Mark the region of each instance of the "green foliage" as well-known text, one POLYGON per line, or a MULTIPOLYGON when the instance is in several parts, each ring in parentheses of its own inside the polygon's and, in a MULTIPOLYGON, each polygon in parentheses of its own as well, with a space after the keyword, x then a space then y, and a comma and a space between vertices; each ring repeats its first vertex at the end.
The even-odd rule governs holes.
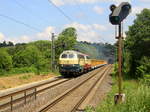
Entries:
POLYGON ((76 40, 77 38, 76 29, 72 27, 70 27, 65 29, 62 31, 63 32, 59 34, 58 38, 55 42, 56 53, 57 55, 56 54, 56 59, 58 59, 59 55, 65 50, 73 50, 75 45, 77 41, 76 40))
POLYGON ((150 86, 150 74, 147 74, 143 76, 145 77, 142 79, 142 82, 146 85, 150 86))
POLYGON ((20 67, 31 66, 33 64, 35 64, 39 57, 40 53, 36 47, 34 46, 28 46, 23 50, 21 50, 16 53, 13 57, 14 66, 16 67, 20 67))
POLYGON ((12 66, 12 59, 10 55, 5 51, 7 50, 1 49, 0 50, 0 73, 2 73, 2 74, 6 71, 7 71, 11 70, 12 66))
POLYGON ((37 47, 40 52, 46 57, 44 58, 49 58, 50 60, 51 56, 51 42, 47 40, 41 40, 37 41, 29 43, 29 45, 33 45, 37 47))
POLYGON ((80 52, 90 55, 91 58, 97 58, 99 54, 98 50, 93 46, 89 44, 83 43, 76 42, 78 43, 75 45, 75 48, 80 52))
POLYGON ((29 67, 24 67, 14 68, 7 74, 17 74, 26 73, 30 73, 36 71, 36 68, 33 66, 29 67))
POLYGON ((107 44, 99 43, 91 43, 84 41, 86 42, 77 42, 76 46, 75 44, 75 49, 78 51, 82 52, 89 55, 91 58, 98 59, 103 59, 107 60, 112 59, 110 60, 114 61, 114 53, 115 47, 112 45, 105 43, 107 44))
POLYGON ((33 76, 31 75, 26 75, 22 76, 18 78, 22 80, 27 80, 31 78, 33 76))
POLYGON ((40 71, 44 69, 47 69, 48 67, 48 60, 46 59, 45 58, 42 54, 38 49, 36 46, 32 45, 28 45, 25 49, 17 52, 13 57, 14 67, 29 67, 34 66, 36 68, 34 72, 37 74, 40 74, 40 71))
POLYGON ((137 15, 137 16, 136 20, 135 20, 133 25, 129 27, 129 31, 127 33, 127 37, 125 42, 126 54, 130 54, 130 55, 129 59, 127 56, 126 59, 127 59, 126 62, 129 63, 129 68, 128 66, 129 71, 128 74, 129 74, 134 78, 143 77, 145 69, 147 72, 148 71, 149 74, 150 72, 148 69, 147 71, 144 64, 141 65, 141 60, 143 60, 144 56, 149 58, 150 56, 150 48, 149 50, 150 42, 150 13, 150 9, 145 9, 140 13, 142 14, 137 15))
MULTIPOLYGON (((51 41, 45 40, 41 40, 37 41, 28 43, 17 43, 14 47, 11 42, 10 43, 9 41, 7 46, 7 42, 4 41, 2 44, 8 47, 3 47, 3 51, 0 54, 0 60, 2 60, 0 63, 0 74, 10 75, 11 74, 16 74, 27 73, 31 72, 39 75, 42 71, 42 73, 47 73, 51 71, 50 69, 51 57, 51 41), (2 63, 6 65, 4 69, 4 66, 2 69, 2 63), (9 44, 9 48, 8 46, 9 44)), ((54 43, 55 45, 55 57, 56 67, 59 57, 60 53, 61 53, 65 50, 75 50, 88 54, 93 58, 102 59, 106 59, 110 58, 111 52, 109 55, 109 51, 111 51, 112 47, 110 44, 97 43, 81 42, 77 42, 77 38, 76 29, 71 27, 64 29, 59 35, 57 39, 56 39, 54 43)), ((54 74, 58 74, 56 69, 56 73, 54 74)))
MULTIPOLYGON (((133 81, 125 81, 124 84, 124 92, 126 95, 126 101, 124 103, 116 105, 114 103, 114 96, 116 92, 117 94, 118 88, 117 90, 117 85, 114 85, 112 90, 108 95, 104 102, 103 102, 97 107, 95 112, 149 112, 150 106, 150 101, 149 103, 150 95, 150 89, 149 87, 142 84, 140 83, 139 85, 137 82, 133 81)), ((94 110, 90 109, 89 108, 87 112, 94 112, 92 111, 94 110)))
POLYGON ((136 69, 136 75, 139 77, 144 77, 145 74, 149 74, 150 72, 150 57, 144 57, 140 60, 139 64, 140 62, 140 67, 139 65, 136 69))

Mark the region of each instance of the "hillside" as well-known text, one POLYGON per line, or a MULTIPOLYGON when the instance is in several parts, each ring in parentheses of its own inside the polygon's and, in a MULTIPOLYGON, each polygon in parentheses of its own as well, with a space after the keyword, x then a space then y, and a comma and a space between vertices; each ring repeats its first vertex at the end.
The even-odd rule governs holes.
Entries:
POLYGON ((107 43, 103 44, 105 43, 94 43, 82 42, 78 42, 75 47, 75 49, 86 54, 87 54, 91 56, 91 58, 100 59, 110 60, 114 61, 115 47, 112 45, 107 43))

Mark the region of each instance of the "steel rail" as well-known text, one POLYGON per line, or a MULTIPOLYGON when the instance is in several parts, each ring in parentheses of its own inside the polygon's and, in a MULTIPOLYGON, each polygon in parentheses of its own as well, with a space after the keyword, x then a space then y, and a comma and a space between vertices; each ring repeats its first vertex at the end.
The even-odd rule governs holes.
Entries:
POLYGON ((55 79, 44 83, 38 84, 34 86, 20 90, 13 93, 14 92, 9 93, 5 95, 5 94, 0 96, 0 100, 4 100, 5 98, 9 98, 10 96, 11 100, 10 101, 0 105, 0 109, 3 109, 9 106, 11 106, 11 112, 12 110, 13 104, 17 103, 18 102, 23 100, 24 98, 26 104, 26 100, 29 96, 30 97, 34 95, 36 100, 37 94, 38 94, 44 91, 45 90, 52 88, 68 81, 72 79, 67 79, 65 80, 61 79, 57 78, 55 79), (49 84, 59 81, 61 82, 59 82, 55 84, 53 84, 47 87, 37 90, 38 87, 41 87, 46 85, 49 84), (22 94, 25 93, 23 97, 23 94, 21 97, 14 99, 13 100, 13 96, 16 96, 20 94, 20 95, 22 94), (28 91, 31 90, 36 90, 29 94, 26 94, 27 90, 28 91), (64 80, 62 81, 60 80, 64 80))
POLYGON ((105 70, 107 71, 104 71, 101 75, 89 89, 85 94, 77 103, 70 112, 76 112, 76 111, 78 108, 87 97, 91 92, 97 83, 100 81, 102 82, 102 81, 107 74, 108 74, 111 69, 111 66, 110 66, 105 70))
POLYGON ((13 91, 9 93, 9 92, 5 94, 5 90, 4 92, 0 92, 0 99, 1 99, 11 96, 15 95, 22 92, 30 90, 34 88, 35 88, 48 84, 62 79, 57 78, 56 79, 49 81, 45 83, 34 85, 30 87, 24 88, 20 90, 18 90, 15 92, 13 92, 13 91))
POLYGON ((76 89, 83 85, 85 83, 96 75, 103 69, 104 73, 105 71, 106 70, 108 66, 104 66, 104 68, 102 68, 95 73, 93 74, 89 77, 75 86, 66 91, 60 95, 50 102, 45 105, 39 109, 38 110, 37 112, 46 112, 48 110, 63 99, 64 98, 76 89))

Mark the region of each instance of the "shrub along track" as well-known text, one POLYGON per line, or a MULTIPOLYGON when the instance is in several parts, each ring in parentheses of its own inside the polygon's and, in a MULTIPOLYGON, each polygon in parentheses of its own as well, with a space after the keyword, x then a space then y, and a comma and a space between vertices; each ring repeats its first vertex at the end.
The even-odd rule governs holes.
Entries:
MULTIPOLYGON (((109 65, 104 67, 102 68, 104 69, 100 69, 95 73, 92 72, 91 76, 80 82, 75 86, 74 86, 71 88, 67 90, 60 95, 58 96, 54 99, 39 109, 38 112, 46 112, 44 111, 53 112, 75 112, 85 99, 87 99, 87 95, 90 99, 89 95, 93 89, 99 81, 101 82, 110 71, 111 65, 109 65)), ((90 94, 90 95, 94 95, 92 94, 90 94)))

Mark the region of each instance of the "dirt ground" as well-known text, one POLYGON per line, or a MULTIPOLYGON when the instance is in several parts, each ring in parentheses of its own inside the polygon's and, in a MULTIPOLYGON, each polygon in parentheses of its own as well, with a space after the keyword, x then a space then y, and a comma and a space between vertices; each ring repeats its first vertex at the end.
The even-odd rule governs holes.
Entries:
POLYGON ((27 73, 25 74, 18 74, 11 76, 4 77, 0 77, 0 90, 2 90, 15 87, 21 85, 33 82, 42 80, 46 79, 57 76, 53 74, 36 75, 32 73, 27 73))

